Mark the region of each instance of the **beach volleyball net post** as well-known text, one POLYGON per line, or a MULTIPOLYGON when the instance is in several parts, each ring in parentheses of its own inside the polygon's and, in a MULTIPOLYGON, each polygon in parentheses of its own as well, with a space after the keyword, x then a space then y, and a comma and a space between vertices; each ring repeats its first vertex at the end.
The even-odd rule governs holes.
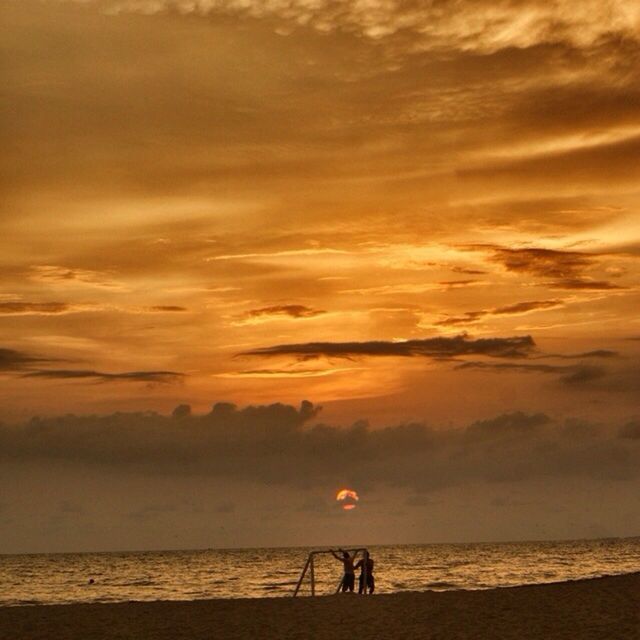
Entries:
MULTIPOLYGON (((332 554, 332 550, 317 550, 309 553, 294 590, 293 597, 297 597, 308 575, 309 584, 311 597, 316 595, 316 573, 315 560, 318 555, 328 555, 332 554)), ((355 549, 344 549, 352 555, 354 561, 361 557, 365 560, 368 556, 368 549, 364 548, 359 548, 355 549)), ((363 594, 368 594, 368 579, 367 572, 368 568, 366 561, 363 564, 363 573, 364 589, 363 594)), ((336 594, 342 589, 343 577, 342 575, 335 591, 336 594)))

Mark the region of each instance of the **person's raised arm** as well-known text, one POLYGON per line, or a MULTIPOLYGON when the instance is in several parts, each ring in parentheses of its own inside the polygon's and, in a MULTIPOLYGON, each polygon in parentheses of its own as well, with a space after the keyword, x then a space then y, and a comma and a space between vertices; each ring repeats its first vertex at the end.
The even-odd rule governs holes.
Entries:
POLYGON ((330 549, 330 551, 334 558, 341 561, 344 560, 332 549, 330 549))

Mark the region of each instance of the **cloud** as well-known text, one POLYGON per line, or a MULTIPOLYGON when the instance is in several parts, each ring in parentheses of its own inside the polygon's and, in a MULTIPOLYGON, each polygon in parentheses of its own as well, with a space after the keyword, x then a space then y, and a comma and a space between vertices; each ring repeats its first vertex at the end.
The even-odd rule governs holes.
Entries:
POLYGON ((605 369, 601 367, 584 365, 556 365, 524 363, 493 363, 470 361, 456 366, 456 369, 479 369, 497 372, 517 371, 527 373, 534 373, 555 374, 560 376, 560 380, 565 384, 570 385, 579 385, 588 383, 603 378, 607 373, 605 369))
POLYGON ((498 183, 502 181, 509 182, 517 181, 531 187, 543 183, 550 188, 559 189, 563 186, 570 185, 584 190, 596 184, 610 186, 612 182, 621 185, 636 184, 640 171, 635 161, 640 151, 640 137, 636 128, 632 137, 621 137, 608 143, 604 141, 587 145, 582 144, 563 149, 536 153, 531 151, 519 157, 506 160, 501 159, 494 162, 487 161, 480 167, 460 169, 459 174, 461 178, 473 179, 492 178, 498 183))
POLYGON ((535 310, 555 308, 563 305, 563 301, 556 299, 551 300, 521 302, 496 308, 489 312, 493 315, 519 315, 528 313, 535 310))
POLYGON ((111 382, 122 381, 131 382, 170 383, 174 383, 184 378, 185 374, 171 371, 134 371, 114 373, 103 372, 91 370, 73 370, 39 369, 34 371, 30 371, 22 375, 23 378, 38 378, 51 379, 74 380, 91 379, 102 382, 111 382))
POLYGON ((430 291, 447 291, 486 284, 485 281, 466 279, 464 280, 458 280, 424 283, 406 283, 341 290, 340 293, 345 294, 374 295, 418 294, 430 291))
POLYGON ((493 254, 492 261, 502 264, 509 271, 523 273, 528 273, 542 277, 559 279, 572 277, 593 265, 596 256, 575 251, 556 250, 541 248, 527 248, 515 249, 486 245, 475 245, 479 249, 489 249, 493 254))
POLYGON ((0 316, 5 315, 58 315, 87 312, 108 311, 133 314, 144 313, 161 313, 184 312, 189 310, 185 307, 174 305, 155 305, 147 307, 128 307, 106 304, 75 304, 63 302, 43 302, 39 303, 19 301, 0 302, 0 316))
POLYGON ((232 260, 262 259, 277 258, 306 257, 323 256, 332 256, 350 254, 351 251, 331 248, 312 247, 314 248, 297 249, 258 253, 226 254, 210 257, 205 260, 209 261, 232 260))
POLYGON ((505 48, 524 48, 546 43, 565 42, 574 46, 587 47, 612 34, 637 41, 638 10, 624 0, 612 0, 604 4, 598 0, 584 0, 578 5, 567 0, 543 3, 532 0, 522 2, 477 0, 437 3, 399 3, 376 0, 357 2, 346 0, 255 0, 249 3, 241 0, 111 0, 106 5, 112 13, 132 11, 148 14, 171 11, 206 16, 237 15, 260 19, 278 19, 282 21, 279 31, 286 35, 297 27, 312 27, 323 33, 340 30, 353 33, 376 42, 399 41, 414 50, 449 50, 453 48, 488 53, 505 48))
POLYGON ((21 371, 37 364, 51 361, 51 360, 38 357, 17 350, 5 348, 0 348, 0 372, 8 372, 21 371))
POLYGON ((557 280, 550 283, 550 287, 558 289, 575 290, 619 290, 628 288, 608 281, 596 280, 588 278, 565 278, 567 279, 557 280))
POLYGON ((286 305, 277 305, 249 310, 241 316, 247 324, 254 320, 264 320, 285 317, 295 319, 311 318, 328 313, 323 310, 313 309, 303 305, 291 304, 286 305))
POLYGON ((87 285, 101 288, 112 289, 123 289, 123 284, 111 279, 108 273, 92 270, 76 268, 72 268, 56 265, 33 265, 30 270, 29 279, 38 282, 43 282, 49 285, 87 285))
POLYGON ((434 323, 435 326, 451 326, 472 324, 487 316, 514 315, 523 315, 534 311, 559 307, 564 304, 561 300, 553 299, 555 300, 532 301, 522 302, 487 310, 470 311, 461 316, 451 316, 434 323))
POLYGON ((155 305, 150 307, 149 306, 149 310, 153 312, 157 312, 161 313, 166 312, 184 312, 189 310, 185 307, 174 305, 155 305))
POLYGON ((605 359, 619 357, 619 352, 607 349, 598 349, 590 351, 573 354, 544 354, 536 357, 543 358, 573 359, 607 358, 605 359))
POLYGON ((115 382, 119 381, 132 382, 162 383, 166 384, 180 382, 186 375, 179 372, 159 370, 144 371, 104 372, 88 369, 48 369, 41 368, 43 365, 61 361, 60 359, 46 358, 7 348, 0 348, 0 372, 18 375, 22 378, 28 379, 91 380, 101 382, 115 382))
POLYGON ((349 427, 337 427, 315 422, 319 408, 306 401, 299 408, 282 404, 248 406, 241 409, 229 403, 217 403, 208 414, 183 416, 180 420, 152 412, 36 419, 13 427, 0 426, 0 458, 20 463, 47 464, 46 460, 63 460, 72 465, 164 476, 189 475, 308 488, 323 483, 353 482, 355 486, 371 489, 374 485, 411 488, 423 492, 481 482, 500 483, 542 479, 590 478, 616 481, 640 477, 640 455, 636 426, 599 425, 557 421, 545 414, 514 412, 474 422, 462 429, 431 429, 417 422, 372 429, 362 420, 349 427))
POLYGON ((625 289, 626 287, 602 280, 597 280, 586 275, 585 272, 597 264, 597 259, 602 255, 595 253, 586 253, 575 251, 551 249, 537 247, 527 248, 507 248, 494 245, 472 245, 468 247, 472 250, 488 251, 492 253, 490 260, 500 264, 505 267, 507 271, 530 274, 551 280, 548 284, 551 288, 570 290, 610 290, 625 289))
POLYGON ((487 338, 471 339, 464 335, 450 337, 440 337, 412 340, 394 341, 347 342, 343 343, 331 342, 319 342, 296 344, 287 344, 258 348, 243 352, 238 355, 251 356, 267 356, 290 355, 301 357, 318 356, 351 358, 364 356, 375 357, 427 357, 434 358, 467 355, 483 355, 500 358, 527 357, 536 345, 531 336, 523 336, 503 338, 487 338))
POLYGON ((0 302, 0 315, 53 315, 71 313, 84 310, 83 308, 63 302, 44 302, 40 303, 16 301, 9 301, 7 302, 0 302))
POLYGON ((216 374, 215 377, 224 378, 265 378, 269 379, 286 378, 308 378, 323 377, 337 374, 354 372, 360 370, 355 367, 343 367, 339 368, 309 369, 294 368, 296 369, 264 369, 246 370, 216 374))

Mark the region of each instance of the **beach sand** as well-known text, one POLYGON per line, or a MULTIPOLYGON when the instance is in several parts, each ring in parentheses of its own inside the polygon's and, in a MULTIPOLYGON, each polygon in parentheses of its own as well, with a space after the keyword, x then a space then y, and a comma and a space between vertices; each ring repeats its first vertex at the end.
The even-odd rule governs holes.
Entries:
POLYGON ((144 640, 257 639, 398 640, 411 638, 446 640, 476 639, 605 640, 640 639, 640 573, 581 581, 478 591, 416 592, 371 596, 343 595, 316 597, 166 602, 34 606, 0 608, 0 639, 5 640, 62 640, 129 639, 144 640))

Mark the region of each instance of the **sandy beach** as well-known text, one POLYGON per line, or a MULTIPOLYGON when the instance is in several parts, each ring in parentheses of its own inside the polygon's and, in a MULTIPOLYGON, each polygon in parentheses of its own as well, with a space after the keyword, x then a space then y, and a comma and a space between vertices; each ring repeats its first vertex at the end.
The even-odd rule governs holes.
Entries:
POLYGON ((197 640, 206 638, 255 639, 397 639, 408 638, 459 640, 480 638, 484 639, 607 640, 640 639, 640 573, 580 581, 479 591, 463 591, 384 594, 367 597, 344 595, 310 598, 287 598, 103 604, 62 605, 0 608, 0 638, 11 640, 51 639, 60 640, 101 639, 197 640))

